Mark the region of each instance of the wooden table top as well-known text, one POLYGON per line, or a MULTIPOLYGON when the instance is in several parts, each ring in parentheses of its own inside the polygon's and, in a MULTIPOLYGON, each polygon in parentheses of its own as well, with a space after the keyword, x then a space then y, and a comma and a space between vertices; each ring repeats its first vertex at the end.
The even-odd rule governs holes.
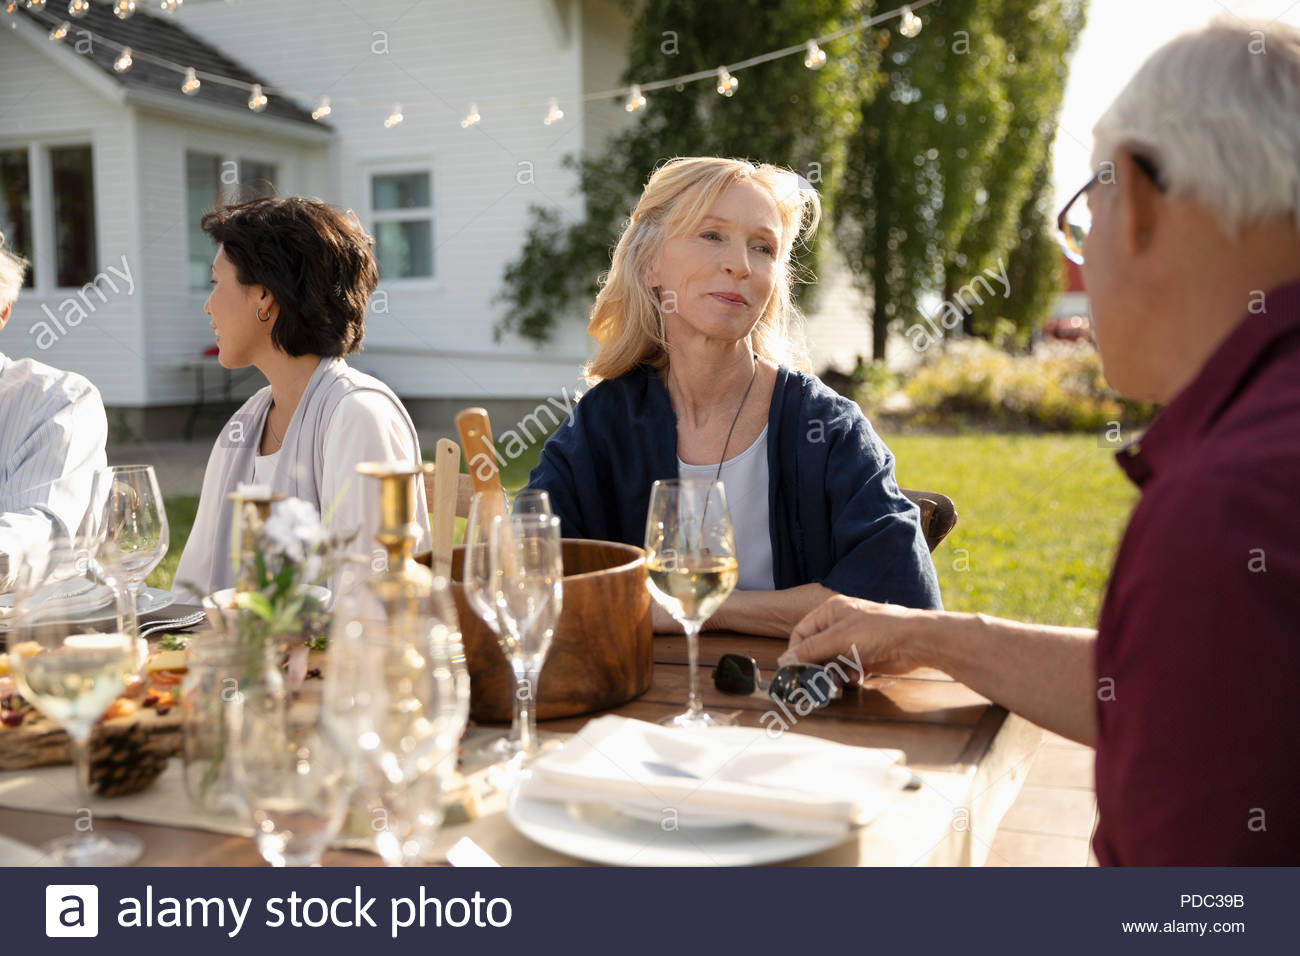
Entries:
MULTIPOLYGON (((1019 790, 1041 738, 1041 731, 936 670, 919 670, 902 677, 871 677, 862 688, 847 687, 843 698, 798 720, 796 731, 846 744, 899 749, 923 783, 918 790, 901 794, 888 812, 840 846, 799 863, 849 865, 980 864, 998 824, 1019 790)), ((134 832, 146 843, 141 865, 262 865, 251 839, 112 819, 111 828, 134 832)), ((699 687, 707 709, 735 714, 742 726, 769 727, 779 711, 767 697, 735 697, 716 692, 709 677, 722 653, 743 653, 756 659, 764 675, 771 677, 786 641, 734 634, 706 634, 701 638, 699 687)), ((684 709, 687 696, 687 650, 684 636, 656 637, 653 686, 641 697, 611 712, 650 722, 684 709)), ((445 830, 438 840, 441 849, 467 834, 505 865, 560 865, 576 862, 537 846, 516 833, 500 812, 445 830)), ((67 833, 68 817, 0 808, 0 832, 33 844, 67 833)), ((329 851, 323 861, 325 865, 379 865, 378 857, 362 851, 329 851)), ((594 715, 543 722, 541 730, 574 734, 594 715)))

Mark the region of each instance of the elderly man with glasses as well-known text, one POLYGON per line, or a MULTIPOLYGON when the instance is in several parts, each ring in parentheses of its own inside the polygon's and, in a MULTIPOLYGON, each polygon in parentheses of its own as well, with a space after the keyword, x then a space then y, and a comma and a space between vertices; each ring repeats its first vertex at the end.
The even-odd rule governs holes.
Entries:
POLYGON ((1046 728, 1095 747, 1099 825, 1092 844, 1102 864, 1295 864, 1300 858, 1300 724, 1295 697, 1300 678, 1300 256, 1300 31, 1287 25, 1230 19, 1176 38, 1147 61, 1094 128, 1094 176, 1060 216, 1070 256, 1082 262, 1105 376, 1122 394, 1165 406, 1142 437, 1118 453, 1120 468, 1142 490, 1114 563, 1096 631, 1025 624, 980 615, 916 610, 836 596, 796 626, 785 660, 824 661, 855 648, 872 673, 896 673, 931 665, 1046 728))
MULTIPOLYGON (((0 592, 8 590, 24 553, 47 547, 53 538, 76 533, 88 504, 95 470, 106 466, 107 419, 99 392, 82 376, 50 367, 30 359, 12 360, 0 351, 0 592)), ((0 233, 0 330, 7 324, 25 275, 26 261, 4 249, 4 236, 0 233)))

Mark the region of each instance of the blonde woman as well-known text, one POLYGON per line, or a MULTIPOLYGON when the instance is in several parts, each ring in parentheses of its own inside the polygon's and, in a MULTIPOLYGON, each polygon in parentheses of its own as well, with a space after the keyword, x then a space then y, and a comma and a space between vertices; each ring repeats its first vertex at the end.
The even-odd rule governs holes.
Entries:
MULTIPOLYGON (((792 248, 816 228, 820 202, 788 169, 721 158, 680 158, 664 165, 652 175, 614 252, 611 268, 593 309, 588 329, 598 347, 585 372, 593 386, 543 450, 529 486, 548 490, 566 535, 642 544, 651 485, 657 479, 719 476, 726 487, 740 558, 740 586, 705 627, 784 637, 807 612, 836 592, 921 608, 941 608, 937 579, 920 527, 918 509, 897 490, 892 457, 856 404, 836 394, 808 372, 808 361, 791 332, 802 321, 792 300, 792 248)), ((656 617, 656 629, 674 627, 666 615, 656 617)))

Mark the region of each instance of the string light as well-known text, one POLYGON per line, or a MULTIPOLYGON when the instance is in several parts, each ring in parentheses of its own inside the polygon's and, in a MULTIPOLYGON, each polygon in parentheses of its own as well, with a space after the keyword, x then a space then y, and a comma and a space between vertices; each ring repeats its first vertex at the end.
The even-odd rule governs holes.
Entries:
POLYGON ((903 6, 901 9, 901 15, 899 29, 900 34, 909 38, 913 38, 920 33, 923 25, 921 19, 913 12, 909 6, 903 6))
POLYGON ((113 63, 113 69, 119 73, 124 73, 132 67, 133 61, 132 49, 128 46, 123 48, 113 63))
POLYGON ((630 113, 641 109, 645 107, 647 102, 646 98, 642 93, 639 85, 633 83, 628 98, 624 105, 625 110, 630 113))
POLYGON ((251 111, 258 112, 264 111, 268 102, 268 98, 263 92, 262 85, 254 83, 252 86, 247 106, 251 111))
POLYGON ((12 16, 15 12, 18 5, 18 0, 7 0, 4 6, 4 14, 12 16))
POLYGON ((40 10, 44 8, 46 0, 27 0, 26 5, 28 9, 36 10, 40 10))
POLYGON ((385 128, 392 128, 403 122, 404 118, 401 105, 395 104, 392 111, 384 121, 385 128))
POLYGON ((201 82, 197 77, 194 67, 188 67, 181 88, 183 94, 189 96, 196 95, 201 86, 201 82))
POLYGON ((65 38, 70 28, 70 23, 65 20, 49 32, 49 39, 56 42, 65 38))
POLYGON ((560 108, 556 98, 550 98, 548 102, 548 111, 543 121, 545 125, 549 126, 564 118, 564 113, 560 108))
POLYGON ((718 82, 716 88, 717 93, 726 97, 732 97, 738 87, 739 83, 737 79, 729 73, 725 67, 719 67, 717 71, 718 82))
POLYGON ((161 0, 160 8, 165 12, 169 13, 173 13, 183 4, 183 0, 161 0))
POLYGON ((803 62, 806 68, 814 70, 820 69, 825 63, 827 58, 825 51, 821 49, 815 41, 809 40, 806 45, 806 54, 803 62))
POLYGON ((330 99, 328 96, 322 96, 317 106, 311 113, 313 120, 319 121, 331 114, 332 110, 330 99))
POLYGON ((463 129, 477 124, 482 120, 476 103, 470 103, 468 114, 461 120, 460 124, 463 129))
POLYGON ((135 0, 115 0, 113 8, 113 12, 116 17, 121 20, 125 20, 131 17, 136 11, 136 5, 135 0))
POLYGON ((82 18, 86 16, 90 6, 89 0, 70 0, 67 11, 70 16, 76 18, 82 18))

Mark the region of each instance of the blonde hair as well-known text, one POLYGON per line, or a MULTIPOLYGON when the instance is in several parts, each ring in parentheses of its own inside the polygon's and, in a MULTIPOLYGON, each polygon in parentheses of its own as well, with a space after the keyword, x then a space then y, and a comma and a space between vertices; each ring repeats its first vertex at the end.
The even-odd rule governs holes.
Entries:
POLYGON ((802 317, 792 298, 793 284, 804 279, 796 274, 791 252, 797 239, 808 242, 820 219, 820 201, 815 191, 794 172, 778 166, 714 157, 676 158, 659 167, 651 176, 615 248, 612 261, 594 304, 587 331, 598 342, 595 354, 583 371, 589 383, 621 376, 644 362, 661 369, 667 362, 667 348, 659 300, 645 278, 650 265, 666 238, 694 231, 721 194, 734 183, 750 183, 765 188, 776 203, 782 224, 775 287, 752 333, 752 348, 761 358, 806 371, 810 366, 802 335, 802 317))
POLYGON ((0 311, 15 302, 23 284, 28 263, 26 259, 4 249, 5 241, 4 233, 0 232, 0 311))

